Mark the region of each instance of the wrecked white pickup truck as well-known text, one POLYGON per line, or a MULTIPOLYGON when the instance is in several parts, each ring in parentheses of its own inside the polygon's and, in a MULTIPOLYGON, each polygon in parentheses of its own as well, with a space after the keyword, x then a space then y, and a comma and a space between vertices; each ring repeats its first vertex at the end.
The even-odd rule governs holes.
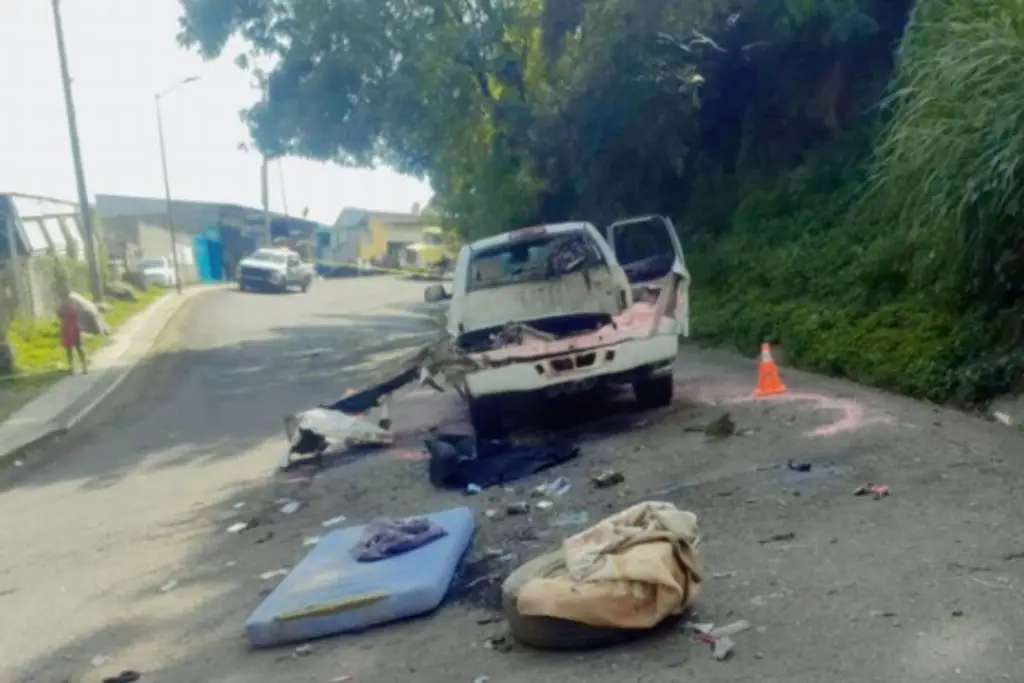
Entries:
POLYGON ((674 226, 666 217, 650 216, 615 222, 603 234, 589 222, 578 222, 532 227, 488 238, 463 247, 458 257, 450 296, 437 285, 427 288, 426 299, 450 298, 447 322, 449 334, 459 352, 472 366, 460 379, 461 388, 469 403, 471 422, 478 436, 489 438, 503 437, 506 399, 537 393, 549 396, 595 388, 599 383, 631 384, 638 401, 647 408, 668 405, 673 397, 672 365, 679 350, 680 336, 689 336, 689 274, 674 226))

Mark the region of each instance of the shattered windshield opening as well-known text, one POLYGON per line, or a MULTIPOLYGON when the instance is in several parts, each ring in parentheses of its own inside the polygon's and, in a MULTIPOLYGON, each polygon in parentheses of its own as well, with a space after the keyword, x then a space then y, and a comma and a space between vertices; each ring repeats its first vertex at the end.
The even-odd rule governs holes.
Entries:
POLYGON ((480 250, 473 255, 470 264, 469 291, 520 283, 546 280, 605 265, 604 257, 591 238, 583 232, 565 234, 543 235, 514 240, 502 245, 480 250))

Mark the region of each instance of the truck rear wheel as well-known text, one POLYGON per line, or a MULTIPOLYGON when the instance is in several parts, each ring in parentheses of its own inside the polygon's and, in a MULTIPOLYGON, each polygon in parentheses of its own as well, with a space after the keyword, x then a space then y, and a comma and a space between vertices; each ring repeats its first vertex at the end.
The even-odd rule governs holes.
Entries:
POLYGON ((641 407, 647 409, 664 407, 670 405, 673 399, 674 391, 674 377, 670 374, 661 374, 642 379, 633 383, 634 394, 641 407))
POLYGON ((475 434, 478 438, 491 439, 500 439, 507 436, 504 419, 503 402, 499 396, 485 396, 481 397, 471 397, 468 402, 470 422, 475 434))
POLYGON ((303 281, 301 285, 301 289, 302 293, 307 293, 311 285, 311 279, 307 279, 303 281))

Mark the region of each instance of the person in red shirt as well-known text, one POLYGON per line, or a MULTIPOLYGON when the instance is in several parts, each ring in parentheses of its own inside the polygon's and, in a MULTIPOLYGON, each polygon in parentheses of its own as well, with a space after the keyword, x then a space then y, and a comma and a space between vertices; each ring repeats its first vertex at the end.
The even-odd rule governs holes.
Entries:
POLYGON ((74 372, 73 356, 76 350, 80 360, 83 374, 88 372, 87 362, 82 344, 78 307, 74 303, 69 294, 63 294, 57 312, 60 322, 60 330, 61 342, 67 354, 68 368, 69 374, 74 372))

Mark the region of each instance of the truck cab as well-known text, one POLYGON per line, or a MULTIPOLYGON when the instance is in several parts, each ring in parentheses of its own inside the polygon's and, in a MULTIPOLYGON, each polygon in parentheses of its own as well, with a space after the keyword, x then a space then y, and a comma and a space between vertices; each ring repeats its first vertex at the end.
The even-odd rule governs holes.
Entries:
POLYGON ((645 406, 656 407, 670 404, 673 394, 672 366, 678 352, 680 336, 689 336, 689 276, 680 242, 671 221, 661 216, 644 216, 615 222, 602 232, 588 221, 536 226, 488 238, 463 247, 457 259, 448 313, 448 330, 460 350, 474 360, 479 369, 466 375, 464 384, 474 428, 481 437, 502 435, 503 402, 513 397, 537 393, 549 396, 589 389, 604 383, 631 383, 638 400, 645 406))

